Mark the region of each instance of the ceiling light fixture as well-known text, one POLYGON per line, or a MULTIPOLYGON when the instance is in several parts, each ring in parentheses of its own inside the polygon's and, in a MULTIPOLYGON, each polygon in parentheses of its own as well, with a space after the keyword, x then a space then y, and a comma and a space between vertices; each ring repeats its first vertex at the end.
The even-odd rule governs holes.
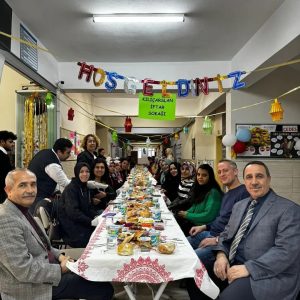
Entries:
POLYGON ((110 23, 152 23, 173 22, 184 22, 185 18, 184 14, 102 14, 98 15, 93 15, 93 22, 110 23))

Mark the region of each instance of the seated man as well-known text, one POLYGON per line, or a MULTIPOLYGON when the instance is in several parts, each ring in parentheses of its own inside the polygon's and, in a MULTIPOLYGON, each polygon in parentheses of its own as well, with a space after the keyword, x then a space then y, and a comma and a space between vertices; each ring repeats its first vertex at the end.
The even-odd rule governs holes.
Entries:
POLYGON ((69 271, 65 265, 70 258, 66 256, 58 250, 51 247, 50 243, 47 237, 28 211, 35 199, 37 191, 36 176, 30 171, 26 169, 17 169, 8 173, 5 182, 6 185, 5 190, 8 196, 7 200, 0 207, 0 291, 3 300, 10 300, 14 299, 19 300, 44 300, 70 298, 75 299, 82 298, 90 300, 103 299, 107 300, 112 299, 113 293, 113 289, 110 283, 104 282, 94 282, 88 281, 69 271))
POLYGON ((234 206, 229 222, 224 231, 220 236, 218 244, 215 248, 217 256, 214 266, 214 273, 222 280, 228 280, 229 284, 220 295, 220 300, 233 300, 237 299, 250 300, 264 300, 268 299, 277 300, 296 300, 300 289, 300 207, 295 203, 276 194, 270 187, 271 176, 267 167, 262 161, 253 161, 246 164, 243 173, 245 186, 251 196, 239 202, 234 206))
POLYGON ((220 161, 219 162, 217 168, 218 175, 220 182, 229 189, 222 199, 222 203, 219 215, 214 221, 206 225, 192 227, 190 231, 191 236, 188 237, 189 242, 195 250, 197 255, 205 266, 208 271, 212 270, 215 260, 215 256, 212 249, 217 243, 219 235, 223 231, 229 220, 234 204, 243 199, 244 199, 250 196, 246 189, 245 185, 241 184, 238 178, 238 171, 236 163, 230 160, 225 159, 220 161))

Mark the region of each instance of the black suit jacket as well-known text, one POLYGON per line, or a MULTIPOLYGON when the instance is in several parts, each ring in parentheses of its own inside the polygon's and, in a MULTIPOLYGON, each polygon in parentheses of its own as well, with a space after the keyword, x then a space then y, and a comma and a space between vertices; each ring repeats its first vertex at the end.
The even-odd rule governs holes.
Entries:
POLYGON ((0 203, 3 203, 5 200, 7 196, 4 190, 5 184, 5 180, 6 176, 10 170, 11 171, 13 168, 13 167, 10 162, 9 156, 2 151, 0 149, 0 203))

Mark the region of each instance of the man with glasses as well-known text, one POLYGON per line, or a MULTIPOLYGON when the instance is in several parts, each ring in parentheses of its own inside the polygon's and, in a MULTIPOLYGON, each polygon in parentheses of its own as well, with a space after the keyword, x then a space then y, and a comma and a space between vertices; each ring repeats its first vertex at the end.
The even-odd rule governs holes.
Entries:
POLYGON ((68 159, 70 155, 72 146, 73 146, 71 141, 67 139, 63 138, 58 138, 55 142, 52 149, 45 149, 38 152, 29 163, 28 169, 32 171, 36 175, 37 179, 37 194, 36 198, 34 202, 30 208, 30 212, 33 213, 38 202, 46 198, 51 198, 56 190, 57 185, 62 188, 63 188, 70 183, 70 179, 68 179, 61 165, 61 161, 64 161, 68 159))

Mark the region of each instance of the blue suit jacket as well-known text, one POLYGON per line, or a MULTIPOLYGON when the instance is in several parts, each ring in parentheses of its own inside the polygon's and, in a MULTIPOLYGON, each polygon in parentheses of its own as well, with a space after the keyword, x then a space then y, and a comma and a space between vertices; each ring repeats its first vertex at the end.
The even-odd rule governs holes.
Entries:
MULTIPOLYGON (((244 254, 246 259, 245 265, 249 271, 252 290, 254 295, 257 300, 292 300, 296 299, 298 293, 300 288, 300 206, 289 200, 279 196, 271 190, 266 199, 252 223, 245 238, 244 254)), ((232 239, 238 230, 241 220, 249 202, 252 199, 248 198, 235 204, 229 221, 224 231, 220 236, 219 243, 214 250, 220 250, 225 252, 228 258, 229 249, 225 246, 224 242, 232 239)))

